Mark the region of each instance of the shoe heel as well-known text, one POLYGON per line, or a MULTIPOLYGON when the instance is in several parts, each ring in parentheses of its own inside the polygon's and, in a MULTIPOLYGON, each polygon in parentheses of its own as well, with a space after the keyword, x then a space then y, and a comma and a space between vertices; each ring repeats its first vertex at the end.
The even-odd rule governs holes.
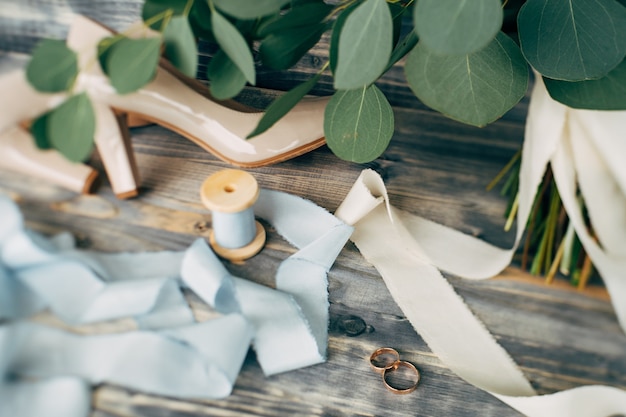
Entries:
POLYGON ((106 105, 99 103, 94 103, 94 108, 97 114, 98 125, 96 130, 95 143, 113 191, 117 198, 124 199, 135 197, 138 193, 138 188, 140 181, 139 174, 128 128, 127 115, 123 113, 116 113, 106 105))
POLYGON ((98 172, 84 164, 74 163, 68 160, 55 150, 42 150, 36 147, 34 140, 28 131, 20 127, 16 126, 0 133, 0 167, 9 170, 41 179, 46 182, 58 185, 75 192, 85 194, 94 192, 97 187, 98 172))

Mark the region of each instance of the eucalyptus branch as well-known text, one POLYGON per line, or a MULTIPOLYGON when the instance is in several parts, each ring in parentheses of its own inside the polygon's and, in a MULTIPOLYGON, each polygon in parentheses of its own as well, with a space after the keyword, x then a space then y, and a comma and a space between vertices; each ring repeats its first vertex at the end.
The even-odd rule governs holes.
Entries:
POLYGON ((348 8, 359 1, 361 0, 346 0, 336 6, 323 21, 328 22, 335 18, 337 14, 338 14, 342 11, 348 8))
MULTIPOLYGON (((162 12, 155 15, 147 19, 143 23, 144 27, 150 27, 158 22, 162 23, 161 27, 161 31, 163 31, 166 24, 162 22, 167 21, 169 22, 174 13, 172 9, 167 9, 162 12)), ((128 29, 131 30, 133 29, 128 29)))
MULTIPOLYGON (((546 284, 552 283, 558 273, 570 278, 570 283, 581 289, 586 286, 594 270, 592 262, 582 246, 572 223, 568 218, 553 177, 551 169, 548 169, 536 194, 526 227, 526 234, 522 249, 521 263, 520 268, 524 270, 528 269, 531 274, 538 275, 544 275, 546 284)), ((509 231, 513 222, 518 209, 519 195, 518 191, 521 149, 509 161, 487 186, 490 191, 499 183, 504 181, 500 194, 508 198, 506 213, 505 231, 509 231)), ((578 203, 584 212, 584 201, 579 196, 578 203)))

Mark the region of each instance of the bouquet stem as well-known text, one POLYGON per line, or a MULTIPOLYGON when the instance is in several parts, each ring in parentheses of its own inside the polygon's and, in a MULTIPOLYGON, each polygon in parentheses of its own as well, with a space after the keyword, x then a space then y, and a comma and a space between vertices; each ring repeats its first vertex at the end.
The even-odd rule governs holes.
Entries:
MULTIPOLYGON (((526 227, 526 233, 521 252, 521 269, 528 270, 531 274, 544 276, 547 284, 551 284, 558 275, 569 278, 571 284, 581 290, 585 288, 594 272, 593 263, 584 249, 568 217, 562 202, 550 168, 548 168, 537 193, 526 227)), ((519 150, 488 185, 486 189, 491 190, 499 183, 503 182, 500 194, 509 198, 505 214, 506 221, 504 227, 506 231, 510 230, 516 217, 519 203, 519 178, 521 154, 519 150)), ((579 203, 584 212, 584 201, 579 198, 579 203)))

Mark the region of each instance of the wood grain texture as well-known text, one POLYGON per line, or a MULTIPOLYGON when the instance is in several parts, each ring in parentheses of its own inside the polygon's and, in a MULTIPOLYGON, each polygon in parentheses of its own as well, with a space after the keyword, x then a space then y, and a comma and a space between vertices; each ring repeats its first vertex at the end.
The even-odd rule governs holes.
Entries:
MULTIPOLYGON (((250 351, 231 397, 217 401, 189 401, 151 396, 107 384, 94 388, 92 417, 293 416, 519 416, 517 412, 457 377, 431 352, 394 303, 378 273, 366 263, 352 244, 346 245, 329 275, 330 313, 329 359, 327 363, 266 378, 250 351), (380 346, 392 346, 423 372, 419 389, 405 397, 389 394, 367 364, 370 353, 380 346), (365 332, 352 336, 348 326, 356 317, 366 324, 365 332)), ((382 157, 369 164, 359 165, 339 161, 326 147, 279 165, 249 170, 263 187, 297 194, 333 211, 337 207, 362 169, 372 167, 384 177, 393 205, 506 247, 512 243, 513 234, 502 231, 505 202, 496 192, 488 193, 484 187, 521 145, 527 100, 523 101, 503 119, 481 130, 453 122, 417 103, 403 82, 400 67, 380 82, 395 105, 396 129, 391 145, 382 157)), ((96 196, 80 196, 12 172, 0 171, 0 190, 14 196, 24 213, 28 226, 49 235, 66 229, 78 236, 81 247, 110 251, 137 251, 186 248, 197 236, 206 236, 211 220, 199 199, 199 186, 208 175, 228 166, 183 138, 156 125, 133 129, 133 144, 143 182, 138 199, 117 201, 106 181, 96 196)), ((518 363, 539 392, 546 393, 586 384, 609 384, 626 389, 626 339, 602 288, 580 293, 564 285, 548 286, 512 266, 495 279, 475 282, 449 277, 455 289, 518 363)), ((38 37, 62 33, 68 11, 81 11, 118 29, 138 15, 139 1, 32 1, 4 0, 0 9, 0 50, 28 52, 38 37)), ((270 286, 278 264, 295 250, 269 227, 268 242, 261 254, 241 264, 226 264, 231 273, 270 286)), ((307 77, 324 57, 316 49, 288 74, 268 72, 260 77, 261 86, 282 90, 307 77)), ((240 100, 261 107, 277 92, 249 88, 240 100)), ((79 329, 85 332, 118 331, 133 328, 132 322, 123 320, 79 329)), ((186 295, 198 318, 207 318, 213 313, 192 294, 186 295)), ((18 61, 12 54, 4 54, 0 66, 7 67, 18 61)), ((103 173, 97 154, 90 163, 103 173)), ((37 319, 61 325, 54 318, 44 315, 37 319)), ((331 86, 322 84, 317 94, 328 93, 331 86)))

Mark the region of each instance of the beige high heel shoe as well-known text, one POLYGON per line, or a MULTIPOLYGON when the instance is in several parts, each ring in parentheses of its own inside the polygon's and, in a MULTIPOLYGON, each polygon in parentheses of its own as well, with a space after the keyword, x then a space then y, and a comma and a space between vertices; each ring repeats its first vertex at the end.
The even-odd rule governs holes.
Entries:
POLYGON ((17 172, 38 178, 46 182, 58 185, 78 193, 90 193, 94 191, 97 184, 98 172, 83 164, 70 162, 55 150, 41 150, 37 148, 31 135, 20 126, 15 126, 0 133, 0 168, 17 172))
POLYGON ((0 168, 9 170, 37 178, 49 183, 61 186, 77 193, 88 193, 93 192, 97 184, 98 172, 83 164, 70 162, 55 150, 42 150, 36 147, 33 138, 24 126, 28 124, 32 119, 59 104, 65 97, 61 94, 41 94, 32 89, 26 80, 23 70, 16 70, 0 77, 0 89, 3 93, 0 115, 0 168))
MULTIPOLYGON (((32 137, 27 131, 32 120, 58 105, 66 98, 66 94, 43 94, 34 90, 27 81, 23 70, 17 70, 0 77, 0 89, 5 93, 2 99, 2 110, 0 114, 0 148, 2 156, 0 160, 0 167, 36 177, 64 187, 76 192, 86 193, 94 191, 95 180, 99 174, 87 165, 70 162, 54 150, 44 151, 37 148, 32 137)), ((126 118, 124 114, 116 114, 107 106, 93 102, 98 121, 95 134, 95 144, 108 174, 113 191, 118 198, 128 198, 137 195, 139 178, 133 153, 131 147, 126 118)), ((134 127, 147 123, 135 117, 132 121, 134 127)))
MULTIPOLYGON (((322 146, 325 142, 323 134, 323 115, 328 98, 308 98, 303 101, 265 133, 248 140, 246 136, 255 128, 264 113, 237 103, 217 103, 210 96, 204 85, 181 74, 165 61, 161 62, 154 80, 139 91, 122 96, 116 93, 97 63, 97 44, 102 38, 110 36, 112 32, 86 17, 76 16, 70 28, 67 44, 78 53, 81 72, 77 81, 78 91, 86 91, 90 97, 96 114, 95 144, 102 160, 114 193, 119 199, 137 195, 139 176, 128 130, 129 124, 136 125, 154 122, 180 134, 221 159, 234 165, 250 168, 281 162, 322 146)), ((66 98, 66 94, 41 94, 32 89, 21 72, 0 78, 0 85, 8 98, 15 99, 6 112, 0 112, 0 133, 19 124, 27 124, 33 119, 58 105, 66 98)), ((50 173, 47 163, 58 171, 58 177, 65 177, 60 184, 76 191, 93 189, 89 182, 94 170, 58 159, 61 155, 42 157, 30 138, 28 151, 16 147, 12 153, 20 156, 22 162, 15 156, 4 165, 13 169, 28 166, 31 174, 50 173), (71 185, 69 179, 72 175, 76 177, 71 185), (29 157, 31 164, 22 163, 29 157)), ((12 130, 6 137, 12 138, 29 134, 12 130)), ((11 149, 15 142, 7 139, 5 149, 11 149)), ((57 176, 46 174, 49 180, 57 181, 57 176)))
POLYGON ((323 125, 324 110, 329 98, 306 98, 271 128, 264 133, 248 140, 247 135, 254 130, 263 113, 241 106, 232 109, 212 100, 205 94, 198 93, 200 82, 186 79, 165 63, 161 64, 153 81, 138 91, 124 95, 117 94, 97 63, 97 44, 101 39, 112 35, 111 31, 84 16, 76 16, 71 26, 67 41, 68 46, 78 53, 81 72, 79 79, 80 87, 89 93, 92 100, 112 108, 116 113, 126 113, 163 126, 184 136, 219 158, 234 165, 250 168, 276 163, 303 154, 324 144, 323 125))

